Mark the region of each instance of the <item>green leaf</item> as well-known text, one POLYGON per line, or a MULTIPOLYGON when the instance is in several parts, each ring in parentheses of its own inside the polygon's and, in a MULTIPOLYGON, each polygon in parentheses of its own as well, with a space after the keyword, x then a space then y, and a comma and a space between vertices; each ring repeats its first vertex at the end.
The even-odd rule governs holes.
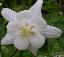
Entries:
POLYGON ((57 39, 47 39, 48 45, 49 56, 53 56, 57 54, 61 51, 60 47, 57 41, 55 40, 57 39))
POLYGON ((25 52, 24 50, 23 56, 26 57, 32 57, 32 53, 30 51, 26 50, 25 52))

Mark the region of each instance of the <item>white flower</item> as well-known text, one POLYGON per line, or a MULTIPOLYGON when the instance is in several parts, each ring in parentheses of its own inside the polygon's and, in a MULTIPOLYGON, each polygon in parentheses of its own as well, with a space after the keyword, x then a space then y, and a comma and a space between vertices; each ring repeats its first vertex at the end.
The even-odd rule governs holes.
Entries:
POLYGON ((17 49, 22 50, 28 49, 29 50, 34 54, 36 55, 37 54, 37 50, 41 47, 42 47, 43 44, 44 46, 45 41, 45 37, 48 38, 53 38, 61 36, 62 31, 59 29, 49 25, 47 25, 46 21, 42 18, 41 9, 43 1, 41 0, 37 0, 37 1, 29 10, 25 10, 18 13, 12 10, 7 8, 3 8, 3 10, 1 12, 2 16, 7 20, 9 21, 8 25, 7 26, 7 33, 5 37, 1 40, 1 45, 3 45, 14 44, 14 45, 17 49))

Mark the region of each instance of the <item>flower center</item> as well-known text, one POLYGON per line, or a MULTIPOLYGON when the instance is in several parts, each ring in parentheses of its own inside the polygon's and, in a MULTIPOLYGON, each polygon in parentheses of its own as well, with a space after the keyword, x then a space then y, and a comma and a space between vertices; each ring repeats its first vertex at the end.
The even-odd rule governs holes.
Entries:
POLYGON ((32 31, 32 27, 28 25, 24 25, 23 27, 22 25, 21 31, 20 31, 22 36, 24 37, 28 37, 32 36, 33 32, 32 31))

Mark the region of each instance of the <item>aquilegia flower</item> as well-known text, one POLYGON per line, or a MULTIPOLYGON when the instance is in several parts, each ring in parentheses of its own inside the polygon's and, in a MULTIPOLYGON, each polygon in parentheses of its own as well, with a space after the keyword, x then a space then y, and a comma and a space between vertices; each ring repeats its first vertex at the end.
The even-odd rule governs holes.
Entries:
POLYGON ((26 49, 30 50, 33 54, 37 54, 37 50, 41 47, 42 47, 42 44, 43 46, 45 42, 45 38, 55 38, 61 36, 62 31, 59 29, 55 27, 48 25, 47 25, 46 21, 42 18, 41 9, 43 1, 41 0, 37 0, 37 1, 29 10, 25 10, 18 13, 8 8, 3 8, 3 10, 1 12, 2 16, 7 20, 9 21, 8 25, 7 26, 7 33, 5 37, 1 40, 1 45, 15 44, 14 45, 15 47, 20 50, 25 50, 26 49))

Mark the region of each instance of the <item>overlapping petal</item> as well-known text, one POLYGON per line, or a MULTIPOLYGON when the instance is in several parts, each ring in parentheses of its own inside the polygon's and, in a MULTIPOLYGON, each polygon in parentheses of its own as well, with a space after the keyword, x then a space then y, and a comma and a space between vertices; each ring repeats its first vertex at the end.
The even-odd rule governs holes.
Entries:
POLYGON ((41 17, 36 17, 36 19, 32 19, 31 22, 31 24, 37 25, 35 26, 39 31, 43 31, 47 26, 47 24, 45 20, 41 17))
POLYGON ((40 34, 41 33, 36 33, 36 35, 35 35, 30 38, 30 42, 31 46, 37 49, 41 47, 42 47, 42 44, 43 46, 45 42, 45 38, 44 35, 40 34))
POLYGON ((27 48, 29 44, 29 43, 28 39, 24 38, 19 36, 20 37, 17 36, 14 41, 14 45, 17 49, 22 50, 28 49, 27 48))

